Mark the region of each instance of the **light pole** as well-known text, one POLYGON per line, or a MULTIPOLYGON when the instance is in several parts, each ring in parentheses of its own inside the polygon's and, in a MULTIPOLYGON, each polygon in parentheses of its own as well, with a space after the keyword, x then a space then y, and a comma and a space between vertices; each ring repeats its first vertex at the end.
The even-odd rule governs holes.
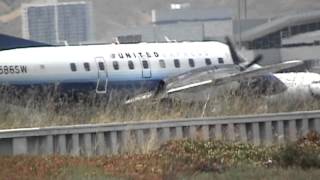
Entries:
POLYGON ((244 0, 244 19, 247 19, 247 0, 244 0))
POLYGON ((237 8, 238 10, 238 35, 239 33, 238 42, 238 47, 241 48, 241 43, 242 45, 241 38, 241 32, 242 34, 241 30, 242 32, 241 25, 241 0, 238 0, 237 8))

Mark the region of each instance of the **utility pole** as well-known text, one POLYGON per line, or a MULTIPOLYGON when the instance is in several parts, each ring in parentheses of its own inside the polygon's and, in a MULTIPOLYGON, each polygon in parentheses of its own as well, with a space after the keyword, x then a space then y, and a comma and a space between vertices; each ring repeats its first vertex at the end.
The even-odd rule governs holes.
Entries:
POLYGON ((244 0, 244 19, 247 19, 247 0, 244 0))
POLYGON ((238 21, 238 35, 239 33, 238 42, 238 47, 241 48, 242 44, 241 35, 242 31, 241 33, 242 30, 241 25, 241 1, 243 0, 238 0, 237 6, 238 12, 238 19, 237 17, 238 21))

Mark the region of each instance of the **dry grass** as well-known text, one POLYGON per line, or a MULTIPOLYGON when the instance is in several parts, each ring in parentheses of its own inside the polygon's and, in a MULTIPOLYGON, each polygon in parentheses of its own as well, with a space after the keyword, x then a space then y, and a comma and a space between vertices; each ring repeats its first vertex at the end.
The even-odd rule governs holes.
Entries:
POLYGON ((130 154, 111 156, 80 157, 64 156, 0 156, 0 177, 7 179, 121 179, 155 179, 159 180, 174 179, 260 179, 318 179, 320 172, 320 158, 316 156, 320 153, 320 135, 316 133, 309 133, 308 135, 289 145, 266 147, 243 143, 233 143, 222 141, 216 141, 212 140, 206 141, 182 140, 171 141, 163 145, 158 149, 145 153, 130 154))
POLYGON ((234 115, 256 114, 265 113, 316 110, 320 109, 320 100, 312 98, 275 98, 272 100, 260 97, 242 96, 237 96, 228 94, 221 96, 211 98, 204 102, 184 102, 177 100, 168 100, 156 101, 148 100, 126 105, 123 103, 122 96, 113 94, 111 99, 102 95, 89 94, 91 95, 80 96, 76 99, 69 97, 60 98, 60 95, 42 90, 43 93, 32 90, 13 93, 8 93, 9 89, 3 88, 0 91, 0 128, 11 128, 34 127, 61 125, 68 125, 94 123, 102 123, 132 121, 158 120, 186 118, 234 115))

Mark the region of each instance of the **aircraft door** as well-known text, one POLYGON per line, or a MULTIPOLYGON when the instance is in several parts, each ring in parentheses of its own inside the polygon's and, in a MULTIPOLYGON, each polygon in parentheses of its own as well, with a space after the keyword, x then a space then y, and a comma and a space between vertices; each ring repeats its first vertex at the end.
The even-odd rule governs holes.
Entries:
POLYGON ((142 77, 145 78, 151 78, 152 76, 150 63, 149 59, 145 57, 141 57, 140 60, 142 67, 142 77))
POLYGON ((102 93, 106 93, 107 89, 107 83, 108 77, 106 67, 106 63, 103 57, 97 57, 96 56, 95 61, 97 65, 98 75, 97 79, 96 92, 102 94, 102 93))

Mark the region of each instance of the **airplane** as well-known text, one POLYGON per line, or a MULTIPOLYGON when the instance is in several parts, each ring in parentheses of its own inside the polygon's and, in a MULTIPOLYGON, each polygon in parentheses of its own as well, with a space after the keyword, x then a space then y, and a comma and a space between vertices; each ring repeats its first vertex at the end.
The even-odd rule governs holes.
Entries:
POLYGON ((126 103, 130 103, 151 98, 163 98, 173 94, 198 92, 207 89, 214 93, 219 86, 237 82, 237 89, 254 90, 258 93, 269 95, 279 94, 289 89, 293 92, 300 88, 304 94, 320 95, 320 75, 312 73, 294 74, 300 78, 309 80, 297 83, 301 84, 292 83, 292 74, 274 74, 276 72, 301 65, 302 61, 291 61, 262 67, 255 64, 262 60, 262 56, 258 56, 249 62, 239 56, 229 38, 226 38, 226 43, 216 41, 202 42, 143 43, 131 44, 112 44, 69 46, 35 47, 13 49, 0 51, 0 84, 12 86, 18 88, 26 88, 42 86, 51 86, 60 92, 84 92, 93 91, 98 94, 109 94, 113 92, 124 91, 127 98, 126 103))

